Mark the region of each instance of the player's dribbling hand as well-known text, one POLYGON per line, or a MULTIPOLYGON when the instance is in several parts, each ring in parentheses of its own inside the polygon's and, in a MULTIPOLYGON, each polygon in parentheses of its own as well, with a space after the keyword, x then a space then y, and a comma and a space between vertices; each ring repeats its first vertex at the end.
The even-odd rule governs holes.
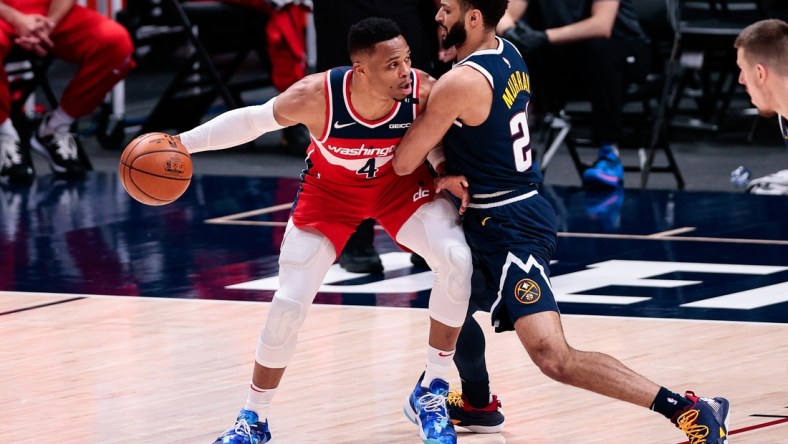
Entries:
POLYGON ((436 178, 435 183, 436 193, 445 190, 460 199, 459 215, 463 215, 468 206, 470 197, 468 189, 468 182, 464 175, 444 175, 436 178))

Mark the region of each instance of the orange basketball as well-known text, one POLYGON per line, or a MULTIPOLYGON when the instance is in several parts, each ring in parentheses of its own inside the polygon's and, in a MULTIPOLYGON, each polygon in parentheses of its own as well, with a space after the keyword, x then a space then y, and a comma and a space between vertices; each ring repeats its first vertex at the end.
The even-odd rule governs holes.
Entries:
POLYGON ((185 192, 191 181, 193 167, 190 155, 186 149, 179 140, 167 134, 155 132, 141 135, 130 142, 124 150, 121 156, 119 168, 120 179, 123 186, 130 196, 139 202, 149 205, 163 205, 173 202, 185 192))

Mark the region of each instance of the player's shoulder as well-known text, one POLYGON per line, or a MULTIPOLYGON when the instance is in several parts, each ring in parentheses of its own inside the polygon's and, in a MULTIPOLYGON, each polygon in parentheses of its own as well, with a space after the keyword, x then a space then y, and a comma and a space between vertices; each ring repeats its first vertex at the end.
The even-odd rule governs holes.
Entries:
POLYGON ((324 99, 325 91, 325 73, 315 73, 304 77, 292 85, 286 90, 282 92, 277 100, 285 99, 289 102, 297 103, 301 105, 307 105, 317 103, 322 103, 326 100, 324 99))
POLYGON ((320 72, 318 73, 310 74, 301 79, 289 87, 287 91, 294 90, 297 94, 318 95, 323 95, 325 88, 325 77, 327 72, 320 72))
POLYGON ((429 74, 421 70, 414 68, 413 71, 418 78, 419 90, 419 97, 426 100, 436 81, 436 79, 429 74))
POLYGON ((447 89, 457 93, 467 89, 467 93, 471 93, 475 87, 482 87, 488 83, 485 72, 480 71, 479 67, 472 65, 461 64, 454 67, 442 76, 436 84, 442 89, 447 89))
POLYGON ((317 73, 306 76, 295 83, 277 97, 275 110, 280 117, 299 123, 308 123, 316 118, 316 116, 321 116, 325 108, 325 96, 324 73, 317 73))
POLYGON ((490 84, 484 76, 476 70, 468 66, 457 65, 440 77, 435 84, 431 93, 430 104, 446 110, 455 110, 459 115, 474 104, 482 104, 489 101, 491 91, 490 84))

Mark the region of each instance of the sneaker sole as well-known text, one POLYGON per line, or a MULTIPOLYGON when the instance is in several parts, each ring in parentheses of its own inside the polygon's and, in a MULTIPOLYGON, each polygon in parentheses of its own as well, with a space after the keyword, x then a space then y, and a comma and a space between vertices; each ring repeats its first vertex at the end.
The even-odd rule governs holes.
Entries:
POLYGON ((274 441, 272 437, 271 439, 270 439, 263 444, 274 444, 274 441))
POLYGON ((730 416, 731 409, 730 408, 730 404, 731 403, 727 402, 725 404, 725 408, 723 412, 723 422, 725 426, 725 431, 726 435, 724 439, 723 440, 723 444, 727 444, 728 442, 727 435, 729 430, 730 416))
POLYGON ((476 425, 466 426, 454 423, 456 427, 460 427, 477 434, 488 434, 499 433, 502 431, 505 421, 497 425, 491 426, 482 426, 476 425))
POLYGON ((403 412, 407 419, 419 427, 419 431, 420 437, 425 444, 442 444, 441 442, 433 439, 427 439, 424 435, 422 427, 418 418, 417 414, 410 404, 410 398, 407 398, 405 404, 403 408, 403 412))
POLYGON ((413 408, 410 402, 410 398, 408 398, 403 408, 403 412, 407 419, 419 427, 420 438, 426 443, 428 441, 424 435, 423 430, 420 423, 417 412, 413 408))
POLYGON ((407 418, 409 420, 413 423, 417 425, 419 425, 417 421, 418 421, 418 417, 416 412, 415 412, 410 404, 410 401, 408 397, 402 411, 407 418))

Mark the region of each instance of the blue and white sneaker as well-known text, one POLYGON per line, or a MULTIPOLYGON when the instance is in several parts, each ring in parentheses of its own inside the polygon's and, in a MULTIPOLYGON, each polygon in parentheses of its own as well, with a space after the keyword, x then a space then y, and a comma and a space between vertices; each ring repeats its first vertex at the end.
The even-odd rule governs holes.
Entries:
POLYGON ((692 391, 687 391, 684 396, 694 404, 677 413, 673 420, 674 424, 686 434, 691 444, 727 444, 727 439, 730 416, 730 402, 724 398, 713 398, 697 397, 692 391))
POLYGON ((403 410, 408 419, 419 426, 421 439, 427 444, 457 444, 457 436, 447 411, 447 398, 449 391, 449 385, 447 381, 440 379, 434 379, 427 390, 421 387, 421 382, 424 375, 422 374, 414 390, 408 398, 403 410))
POLYGON ((267 421, 260 422, 257 414, 252 411, 242 409, 234 425, 227 430, 215 440, 213 444, 271 444, 272 440, 267 421))
POLYGON ((600 149, 597 160, 595 161, 594 165, 584 171, 582 177, 583 185, 588 188, 611 187, 622 187, 624 179, 624 172, 622 164, 617 153, 617 149, 611 145, 603 145, 600 149))

